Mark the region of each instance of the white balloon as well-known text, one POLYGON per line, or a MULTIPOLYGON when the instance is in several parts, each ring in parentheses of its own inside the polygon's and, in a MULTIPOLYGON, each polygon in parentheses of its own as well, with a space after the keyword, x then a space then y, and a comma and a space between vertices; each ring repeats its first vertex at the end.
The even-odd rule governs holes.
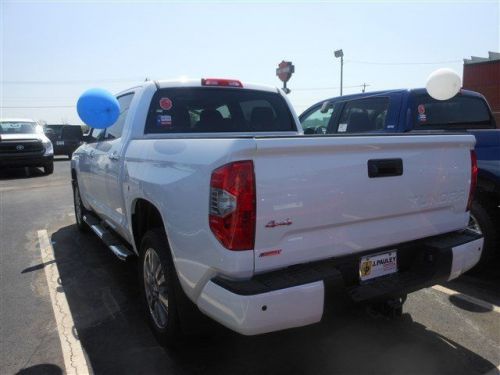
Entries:
POLYGON ((439 100, 447 100, 453 97, 460 91, 461 87, 461 79, 459 75, 453 70, 448 68, 442 68, 437 70, 430 74, 427 80, 426 88, 429 95, 433 98, 439 100))

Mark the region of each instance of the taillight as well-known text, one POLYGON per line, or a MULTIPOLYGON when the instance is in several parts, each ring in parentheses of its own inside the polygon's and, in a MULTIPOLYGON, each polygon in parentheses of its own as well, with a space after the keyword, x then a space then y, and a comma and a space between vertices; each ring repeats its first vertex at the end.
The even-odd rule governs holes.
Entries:
POLYGON ((230 79, 208 78, 205 78, 207 79, 202 79, 201 82, 202 86, 212 86, 233 87, 238 87, 242 88, 243 87, 242 83, 238 80, 230 79))
POLYGON ((468 212, 471 208, 472 203, 477 184, 477 174, 478 176, 477 158, 476 153, 473 149, 470 153, 471 157, 471 175, 470 188, 467 206, 467 210, 468 212))
POLYGON ((232 250, 249 250, 254 248, 255 234, 256 211, 255 206, 255 186, 254 167, 252 161, 239 161, 227 164, 213 171, 210 183, 210 199, 209 224, 212 231, 215 236, 225 248, 232 250))

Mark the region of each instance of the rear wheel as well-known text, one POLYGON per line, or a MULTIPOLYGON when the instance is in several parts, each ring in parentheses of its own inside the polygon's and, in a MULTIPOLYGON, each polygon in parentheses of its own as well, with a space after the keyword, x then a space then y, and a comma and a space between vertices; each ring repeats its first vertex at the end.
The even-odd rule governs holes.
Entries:
POLYGON ((483 235, 484 241, 481 258, 478 263, 473 269, 475 271, 479 271, 487 265, 491 259, 499 255, 496 252, 496 247, 500 240, 498 231, 496 229, 492 213, 482 204, 478 201, 473 201, 470 213, 469 229, 483 235))
POLYGON ((44 171, 44 174, 48 175, 52 174, 54 170, 54 166, 53 162, 49 164, 48 164, 43 167, 44 171))
POLYGON ((176 286, 179 282, 175 270, 165 234, 163 230, 156 228, 147 232, 140 243, 141 255, 139 265, 139 279, 145 310, 149 325, 160 344, 167 346, 173 346, 178 340, 180 333, 180 323, 177 309, 176 286))

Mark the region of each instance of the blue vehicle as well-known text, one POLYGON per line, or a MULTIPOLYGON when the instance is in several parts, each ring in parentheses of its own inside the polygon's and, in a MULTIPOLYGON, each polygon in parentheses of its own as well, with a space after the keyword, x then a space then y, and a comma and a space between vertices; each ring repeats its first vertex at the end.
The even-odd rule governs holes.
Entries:
POLYGON ((477 269, 485 265, 493 256, 500 256, 500 129, 497 129, 491 110, 485 98, 477 92, 462 90, 451 99, 442 101, 436 100, 429 96, 426 89, 399 89, 350 95, 328 99, 313 105, 299 116, 305 134, 317 135, 328 134, 379 133, 430 132, 467 132, 475 135, 476 139, 475 149, 479 168, 477 189, 471 211, 470 228, 482 233, 485 239, 482 257, 477 269))

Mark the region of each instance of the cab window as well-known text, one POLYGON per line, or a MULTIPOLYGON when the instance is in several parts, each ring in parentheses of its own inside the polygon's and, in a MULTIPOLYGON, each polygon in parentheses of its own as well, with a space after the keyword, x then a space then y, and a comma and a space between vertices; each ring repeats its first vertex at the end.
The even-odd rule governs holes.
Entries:
POLYGON ((485 101, 481 98, 462 95, 458 95, 448 100, 441 101, 432 98, 427 94, 424 94, 415 96, 413 110, 415 122, 415 128, 420 130, 427 129, 441 129, 445 130, 452 129, 468 129, 495 128, 495 123, 493 119, 490 115, 490 111, 485 101))
POLYGON ((285 100, 277 93, 246 89, 245 90, 228 88, 202 87, 198 88, 167 88, 158 90, 152 98, 145 129, 145 133, 189 133, 232 132, 273 132, 296 131, 295 123, 285 100))
POLYGON ((342 112, 337 129, 337 133, 354 133, 379 131, 384 129, 389 105, 389 98, 385 97, 374 97, 362 99, 353 100, 346 103, 342 112))

